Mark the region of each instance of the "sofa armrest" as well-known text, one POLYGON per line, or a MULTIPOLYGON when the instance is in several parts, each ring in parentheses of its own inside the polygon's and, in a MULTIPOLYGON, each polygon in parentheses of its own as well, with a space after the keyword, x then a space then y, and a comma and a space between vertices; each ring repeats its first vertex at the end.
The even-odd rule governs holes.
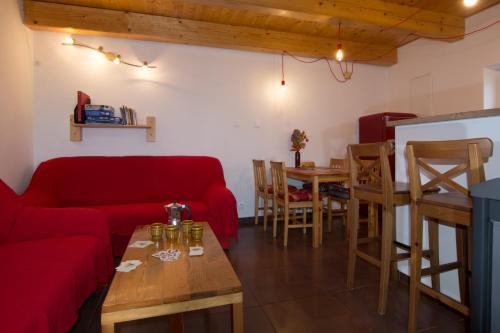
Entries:
POLYGON ((37 189, 29 188, 28 190, 19 196, 22 203, 27 206, 40 207, 57 207, 58 205, 57 199, 55 197, 51 192, 37 189))
POLYGON ((203 200, 207 205, 211 214, 219 224, 217 226, 224 236, 237 238, 238 224, 238 217, 236 199, 231 191, 223 185, 213 185, 207 189, 203 196, 203 200))
POLYGON ((72 236, 88 236, 95 237, 98 241, 98 247, 96 255, 96 264, 98 272, 99 281, 103 283, 107 282, 111 276, 113 271, 113 261, 108 223, 105 214, 97 210, 82 208, 54 208, 24 207, 18 214, 14 225, 7 241, 10 242, 16 242, 72 236))

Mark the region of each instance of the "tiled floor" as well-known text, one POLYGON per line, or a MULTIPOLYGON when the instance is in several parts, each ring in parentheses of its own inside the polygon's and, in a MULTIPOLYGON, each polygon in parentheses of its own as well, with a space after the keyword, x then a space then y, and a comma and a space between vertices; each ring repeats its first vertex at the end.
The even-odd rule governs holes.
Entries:
MULTIPOLYGON (((301 229, 291 230, 288 249, 282 247, 281 238, 273 239, 270 230, 264 232, 261 225, 241 224, 238 243, 227 253, 244 287, 244 320, 246 333, 293 332, 406 332, 408 294, 406 282, 391 282, 388 310, 386 316, 378 316, 376 309, 378 290, 378 270, 358 259, 356 275, 356 290, 350 291, 346 290, 347 245, 340 227, 335 228, 331 234, 326 233, 323 246, 318 249, 311 249, 311 234, 303 235, 301 229)), ((460 315, 423 295, 420 313, 419 328, 424 332, 466 332, 467 321, 460 315)), ((222 307, 204 311, 196 311, 184 314, 185 332, 231 332, 230 307, 222 307)), ((99 306, 104 298, 105 290, 94 294, 82 308, 79 322, 75 325, 73 332, 99 332, 99 306)), ((116 332, 169 332, 168 321, 165 317, 150 319, 127 323, 119 326, 116 332)))

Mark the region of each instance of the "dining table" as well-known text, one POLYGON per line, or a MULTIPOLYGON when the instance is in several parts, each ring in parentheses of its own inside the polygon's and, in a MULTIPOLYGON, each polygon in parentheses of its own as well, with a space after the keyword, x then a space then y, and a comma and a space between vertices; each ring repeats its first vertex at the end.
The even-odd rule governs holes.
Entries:
POLYGON ((340 182, 344 182, 349 180, 349 170, 346 168, 339 168, 321 167, 300 167, 296 168, 287 166, 286 171, 287 178, 308 182, 312 183, 313 211, 312 217, 313 219, 313 227, 312 244, 313 248, 317 248, 321 245, 322 241, 320 230, 320 218, 322 201, 320 200, 319 193, 319 183, 340 182))

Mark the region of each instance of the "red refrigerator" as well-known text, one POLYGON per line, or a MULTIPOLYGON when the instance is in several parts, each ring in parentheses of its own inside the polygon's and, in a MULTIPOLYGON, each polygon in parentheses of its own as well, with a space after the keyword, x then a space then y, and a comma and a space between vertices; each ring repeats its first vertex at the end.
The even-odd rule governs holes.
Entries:
MULTIPOLYGON (((364 143, 383 142, 389 140, 393 140, 395 137, 395 128, 387 126, 387 122, 392 121, 414 118, 418 117, 414 114, 406 113, 391 113, 387 112, 385 113, 381 113, 364 116, 359 118, 359 142, 364 143)), ((390 156, 390 161, 389 159, 393 180, 395 173, 395 165, 394 156, 390 156)))

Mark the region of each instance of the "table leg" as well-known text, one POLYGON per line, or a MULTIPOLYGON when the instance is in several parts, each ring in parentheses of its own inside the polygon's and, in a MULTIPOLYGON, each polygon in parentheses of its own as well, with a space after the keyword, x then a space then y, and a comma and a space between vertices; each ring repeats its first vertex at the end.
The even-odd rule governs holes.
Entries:
POLYGON ((182 312, 177 314, 173 314, 169 316, 169 322, 170 330, 171 332, 180 333, 184 333, 183 316, 182 312))
POLYGON ((101 325, 101 333, 114 333, 115 331, 114 323, 110 324, 101 325))
POLYGON ((319 191, 319 186, 318 177, 313 177, 312 187, 313 203, 313 248, 315 248, 319 247, 320 239, 319 216, 320 212, 319 191))
POLYGON ((243 322, 243 303, 234 303, 232 306, 232 317, 233 333, 243 333, 244 329, 243 322))

